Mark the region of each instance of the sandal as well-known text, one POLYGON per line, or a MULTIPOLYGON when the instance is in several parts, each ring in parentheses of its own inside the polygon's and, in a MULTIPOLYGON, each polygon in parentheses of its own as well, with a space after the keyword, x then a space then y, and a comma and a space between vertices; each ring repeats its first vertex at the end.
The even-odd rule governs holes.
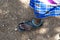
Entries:
POLYGON ((28 31, 32 29, 33 28, 40 28, 38 27, 42 26, 43 22, 44 21, 40 20, 39 24, 35 24, 35 20, 34 19, 31 21, 26 21, 18 24, 18 31, 28 31))

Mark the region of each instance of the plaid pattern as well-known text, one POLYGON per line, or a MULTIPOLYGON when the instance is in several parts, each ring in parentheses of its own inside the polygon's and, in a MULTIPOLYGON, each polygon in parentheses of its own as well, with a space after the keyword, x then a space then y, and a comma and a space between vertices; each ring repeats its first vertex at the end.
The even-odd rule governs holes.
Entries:
POLYGON ((42 2, 40 2, 39 0, 30 0, 30 7, 34 9, 34 13, 36 18, 44 18, 49 16, 60 16, 60 6, 56 6, 56 7, 55 6, 47 5, 42 2), (54 8, 53 10, 51 10, 49 13, 45 13, 51 9, 54 8), (55 8, 54 8, 55 7, 55 8))

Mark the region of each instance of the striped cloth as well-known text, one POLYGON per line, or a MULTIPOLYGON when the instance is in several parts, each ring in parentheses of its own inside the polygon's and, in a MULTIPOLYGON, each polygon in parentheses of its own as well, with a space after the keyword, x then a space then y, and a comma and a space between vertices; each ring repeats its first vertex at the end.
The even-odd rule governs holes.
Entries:
POLYGON ((45 18, 51 16, 60 16, 60 6, 55 6, 47 5, 42 2, 41 2, 38 0, 30 0, 30 7, 33 8, 35 17, 38 18, 45 18), (48 11, 49 11, 49 12, 48 13, 48 11))

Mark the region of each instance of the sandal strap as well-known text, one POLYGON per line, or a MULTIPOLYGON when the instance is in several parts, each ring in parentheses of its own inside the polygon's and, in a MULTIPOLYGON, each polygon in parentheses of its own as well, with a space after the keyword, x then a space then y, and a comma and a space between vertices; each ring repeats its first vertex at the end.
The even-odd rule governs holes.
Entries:
POLYGON ((33 28, 37 28, 41 26, 43 23, 43 22, 44 21, 40 20, 39 24, 35 24, 34 19, 32 21, 33 28))
MULTIPOLYGON (((43 22, 41 19, 40 22, 37 26, 37 24, 35 24, 34 19, 31 21, 27 21, 22 23, 32 26, 32 28, 37 28, 41 26, 42 26, 43 22)), ((24 31, 26 30, 19 27, 20 23, 18 26, 18 30, 20 31, 24 31)))
POLYGON ((40 20, 39 24, 35 24, 34 18, 32 21, 30 21, 24 22, 27 24, 33 27, 33 28, 37 28, 41 26, 42 26, 43 22, 44 21, 40 20))

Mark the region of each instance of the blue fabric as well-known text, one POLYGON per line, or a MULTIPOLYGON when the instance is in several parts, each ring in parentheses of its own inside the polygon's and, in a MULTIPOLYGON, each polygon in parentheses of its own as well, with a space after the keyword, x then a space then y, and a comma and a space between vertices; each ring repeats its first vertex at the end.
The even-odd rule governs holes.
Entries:
POLYGON ((45 18, 50 16, 60 16, 60 6, 56 6, 56 7, 55 6, 47 5, 42 2, 40 2, 39 0, 30 0, 30 7, 33 8, 34 11, 34 14, 36 18, 45 18), (50 10, 50 12, 46 13, 48 11, 50 10), (55 7, 55 8, 54 8, 55 7), (51 9, 52 9, 52 10, 51 9))

